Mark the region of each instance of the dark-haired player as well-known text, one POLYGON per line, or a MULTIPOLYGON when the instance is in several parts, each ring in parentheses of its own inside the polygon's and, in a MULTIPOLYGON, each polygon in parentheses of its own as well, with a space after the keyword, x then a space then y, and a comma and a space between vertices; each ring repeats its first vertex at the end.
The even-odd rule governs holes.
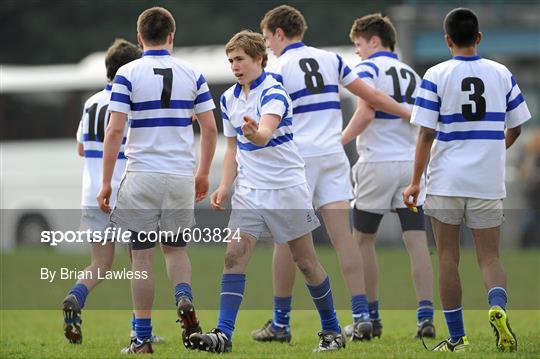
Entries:
POLYGON ((503 199, 506 195, 505 184, 505 167, 506 149, 512 145, 521 132, 521 125, 531 117, 523 96, 513 76, 505 66, 493 61, 481 58, 476 51, 482 37, 476 16, 470 9, 458 8, 451 11, 444 20, 445 38, 453 58, 429 69, 424 76, 415 104, 411 121, 421 127, 417 143, 414 168, 411 183, 403 194, 404 203, 411 208, 416 205, 420 192, 420 181, 429 156, 425 211, 431 218, 439 259, 439 283, 441 300, 450 337, 435 347, 434 351, 464 351, 470 346, 463 326, 460 279, 458 270, 459 252, 460 224, 463 223, 472 229, 478 262, 488 295, 489 308, 489 321, 495 332, 497 348, 502 351, 517 351, 517 341, 509 326, 506 311, 507 298, 506 285, 506 275, 499 257, 500 226, 503 220, 503 199))

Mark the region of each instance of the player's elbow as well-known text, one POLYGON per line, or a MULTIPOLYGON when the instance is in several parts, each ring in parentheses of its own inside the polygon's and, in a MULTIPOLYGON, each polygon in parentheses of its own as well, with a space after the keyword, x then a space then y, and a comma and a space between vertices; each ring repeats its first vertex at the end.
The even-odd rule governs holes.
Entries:
POLYGON ((84 157, 84 148, 82 143, 78 143, 77 146, 77 152, 79 156, 84 157))
POLYGON ((217 132, 217 127, 215 123, 216 122, 214 122, 204 126, 201 126, 201 134, 203 137, 212 138, 217 138, 218 130, 217 132))
POLYGON ((110 126, 108 126, 105 133, 105 138, 121 138, 123 137, 124 129, 122 128, 117 128, 110 126))
POLYGON ((428 128, 426 127, 422 127, 420 131, 419 137, 421 138, 423 142, 427 143, 431 143, 435 138, 436 137, 436 133, 435 129, 428 128))
POLYGON ((521 134, 521 126, 519 126, 512 128, 508 129, 508 131, 516 140, 521 134))
POLYGON ((270 141, 272 137, 272 132, 266 128, 262 128, 261 130, 260 128, 257 134, 254 138, 252 142, 257 145, 263 147, 265 147, 270 141))

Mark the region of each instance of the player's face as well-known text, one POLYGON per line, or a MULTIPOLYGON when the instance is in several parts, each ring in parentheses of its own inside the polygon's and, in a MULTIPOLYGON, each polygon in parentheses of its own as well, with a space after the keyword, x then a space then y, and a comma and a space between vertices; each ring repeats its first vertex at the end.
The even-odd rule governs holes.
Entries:
POLYGON ((262 72, 262 57, 258 59, 253 58, 245 53, 243 49, 239 48, 231 51, 227 54, 231 69, 234 75, 237 79, 239 84, 244 85, 249 84, 259 77, 262 72))
POLYGON ((363 59, 367 59, 371 53, 371 47, 368 41, 361 36, 358 36, 355 40, 354 42, 356 49, 355 53, 363 59))
POLYGON ((262 31, 262 34, 265 40, 265 44, 267 48, 268 48, 273 52, 275 56, 280 56, 281 50, 281 46, 278 39, 277 32, 273 33, 265 27, 262 31))

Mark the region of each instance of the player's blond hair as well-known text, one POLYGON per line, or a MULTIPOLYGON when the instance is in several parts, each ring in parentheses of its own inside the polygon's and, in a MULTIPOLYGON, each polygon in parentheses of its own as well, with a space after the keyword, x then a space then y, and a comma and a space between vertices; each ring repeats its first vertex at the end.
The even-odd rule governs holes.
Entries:
POLYGON ((265 41, 263 37, 260 33, 257 33, 250 30, 242 30, 234 35, 228 42, 225 46, 225 51, 227 54, 232 51, 239 49, 241 49, 249 56, 255 59, 262 56, 262 67, 265 68, 267 63, 268 57, 266 50, 265 41))

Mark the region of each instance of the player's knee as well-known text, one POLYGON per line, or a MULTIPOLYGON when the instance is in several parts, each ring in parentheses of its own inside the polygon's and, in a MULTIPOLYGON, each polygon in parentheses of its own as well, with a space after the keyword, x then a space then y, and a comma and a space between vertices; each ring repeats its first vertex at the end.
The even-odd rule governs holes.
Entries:
POLYGON ((341 269, 344 275, 346 276, 354 273, 361 270, 359 266, 360 263, 357 261, 350 260, 348 261, 343 261, 341 264, 341 269))
POLYGON ((491 256, 478 256, 478 263, 481 268, 492 267, 490 266, 496 265, 500 262, 499 257, 494 255, 489 255, 491 256))
POLYGON ((147 250, 137 250, 132 251, 132 261, 135 266, 135 264, 142 265, 151 265, 153 262, 153 252, 152 248, 147 250))
POLYGON ((111 270, 113 262, 113 259, 105 258, 98 258, 100 259, 95 259, 92 261, 92 265, 97 268, 99 268, 102 273, 106 271, 107 271, 111 270))
POLYGON ((360 233, 359 237, 358 235, 359 240, 359 244, 364 247, 365 246, 374 246, 375 244, 375 236, 374 234, 360 233))
POLYGON ((225 256, 224 265, 227 270, 233 269, 239 265, 240 261, 240 260, 245 254, 245 250, 240 246, 238 247, 232 248, 228 248, 225 254, 225 256))
POLYGON ((312 258, 298 257, 294 257, 294 261, 296 265, 303 274, 305 276, 309 276, 316 271, 317 263, 318 263, 316 259, 312 258))
POLYGON ((238 262, 236 254, 233 252, 226 252, 225 257, 224 263, 225 269, 229 270, 232 269, 237 266, 238 262))

